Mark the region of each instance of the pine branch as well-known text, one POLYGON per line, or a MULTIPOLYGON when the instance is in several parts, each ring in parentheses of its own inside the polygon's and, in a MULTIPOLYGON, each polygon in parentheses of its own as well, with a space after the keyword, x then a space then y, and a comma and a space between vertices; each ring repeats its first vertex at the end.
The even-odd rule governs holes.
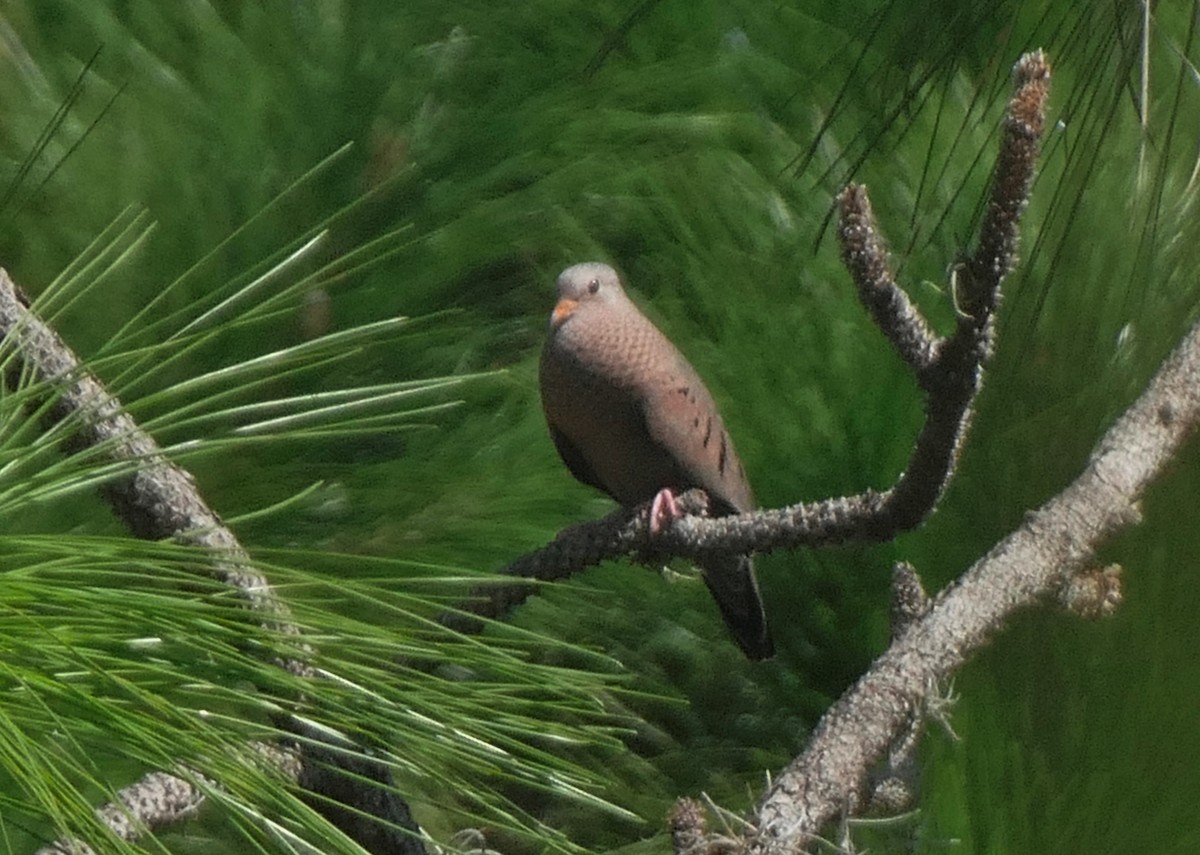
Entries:
MULTIPOLYGON (((84 369, 68 346, 30 310, 29 304, 4 270, 0 268, 0 334, 8 351, 3 360, 5 384, 14 389, 27 377, 54 390, 46 408, 47 430, 63 427, 69 432, 66 451, 96 455, 121 466, 117 475, 104 483, 101 492, 116 514, 136 537, 153 540, 168 538, 203 549, 214 577, 235 589, 268 628, 283 635, 299 637, 299 630, 290 620, 287 607, 276 598, 267 579, 254 568, 248 554, 200 494, 190 474, 167 459, 153 438, 141 430, 99 380, 84 369)), ((328 735, 292 716, 278 716, 276 725, 297 736, 298 761, 293 760, 291 750, 257 751, 254 756, 278 760, 271 767, 318 796, 331 820, 372 852, 425 853, 407 804, 394 793, 387 767, 330 743, 328 735), (338 800, 349 800, 356 810, 337 809, 338 800)), ((192 771, 181 774, 155 771, 120 792, 118 802, 96 810, 100 820, 122 839, 133 840, 152 830, 190 817, 204 801, 203 777, 192 771)), ((318 673, 301 658, 288 657, 275 662, 297 677, 316 678, 318 673)), ((90 851, 88 845, 76 839, 53 843, 43 853, 90 851)), ((299 639, 293 647, 302 658, 308 650, 299 639)))
POLYGON ((1112 568, 1094 571, 1092 561, 1098 548, 1118 532, 1141 521, 1139 502, 1149 485, 1165 470, 1200 423, 1200 326, 1193 326, 1141 395, 1098 442, 1084 471, 1070 486, 1027 517, 1023 525, 998 544, 934 601, 927 615, 911 626, 872 666, 860 681, 824 715, 806 749, 776 780, 760 805, 750 851, 760 853, 798 852, 824 824, 844 814, 853 814, 863 804, 870 771, 913 717, 921 714, 932 688, 947 679, 1002 629, 1013 612, 1055 598, 1084 615, 1108 611, 1119 596, 1119 578, 1112 568))
MULTIPOLYGON (((1120 569, 1094 567, 1095 551, 1114 534, 1141 521, 1140 499, 1200 424, 1200 322, 1189 331, 1143 392, 1098 442, 1084 471, 1070 486, 1027 517, 1023 525, 989 551, 956 582, 929 602, 910 568, 899 567, 894 581, 893 642, 861 679, 822 717, 803 752, 773 780, 751 819, 752 830, 738 841, 707 837, 705 821, 693 802, 683 799, 673 817, 677 854, 710 851, 710 845, 762 855, 805 852, 829 823, 877 809, 904 810, 911 797, 905 777, 923 721, 941 716, 938 688, 1002 630, 1015 611, 1051 601, 1085 617, 1109 613, 1120 600, 1120 569), (680 817, 686 817, 685 835, 679 834, 680 817)), ((998 283, 1015 257, 1017 220, 1025 202, 1043 115, 1049 71, 1044 57, 1038 52, 1023 57, 1017 66, 1017 92, 1010 106, 992 200, 976 254, 960 268, 960 325, 981 328, 980 318, 994 307, 998 283)), ((898 324, 892 343, 914 363, 926 361, 932 372, 951 344, 928 347, 917 323, 898 324)), ((882 312, 905 317, 902 302, 887 300, 882 312)))
MULTIPOLYGON (((1044 124, 1050 69, 1041 52, 1023 56, 1016 68, 1016 90, 1008 109, 988 207, 974 254, 956 270, 954 293, 958 322, 953 336, 938 337, 896 282, 864 186, 851 184, 839 196, 841 257, 869 314, 913 373, 926 396, 925 421, 903 473, 892 488, 737 515, 707 517, 708 502, 702 491, 689 491, 681 508, 689 514, 668 524, 651 538, 648 507, 618 510, 601 519, 568 527, 551 544, 521 557, 499 572, 503 576, 551 581, 563 579, 603 561, 624 557, 652 561, 669 554, 701 561, 714 553, 745 553, 843 544, 885 542, 917 526, 932 512, 953 475, 983 380, 983 366, 994 348, 994 315, 1000 300, 1002 280, 1015 264, 1020 216, 1026 206, 1044 124)), ((500 582, 476 589, 462 612, 443 615, 443 622, 462 631, 478 630, 481 625, 474 615, 497 618, 525 600, 535 589, 500 582)))

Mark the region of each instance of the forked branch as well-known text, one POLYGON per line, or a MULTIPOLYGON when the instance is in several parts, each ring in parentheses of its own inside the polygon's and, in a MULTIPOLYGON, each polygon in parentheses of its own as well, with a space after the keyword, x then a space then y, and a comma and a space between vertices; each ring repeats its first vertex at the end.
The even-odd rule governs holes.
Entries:
MULTIPOLYGON (((1015 264, 1020 216, 1025 207, 1044 126, 1051 69, 1040 51, 1023 56, 1015 68, 1016 88, 1008 109, 988 207, 981 225, 978 249, 956 271, 953 290, 958 321, 953 335, 939 337, 895 282, 864 186, 851 184, 838 196, 841 255, 868 312, 914 375, 925 396, 925 420, 903 474, 892 488, 713 519, 703 514, 707 500, 698 490, 683 507, 692 514, 674 521, 651 539, 646 508, 620 509, 602 519, 569 527, 547 546, 519 558, 500 574, 549 581, 563 578, 612 558, 676 555, 699 559, 711 552, 764 552, 776 549, 887 541, 919 524, 932 512, 954 472, 982 383, 982 368, 994 345, 994 319, 1004 277, 1015 264)), ((479 625, 470 615, 499 617, 529 596, 531 587, 499 584, 479 588, 466 613, 443 618, 453 626, 469 630, 479 625)))
POLYGON ((754 823, 759 831, 747 841, 751 852, 767 855, 799 852, 827 822, 860 809, 868 795, 869 773, 915 717, 920 717, 931 689, 947 679, 996 634, 1014 611, 1054 597, 1083 612, 1102 611, 1118 594, 1112 569, 1089 573, 1097 548, 1115 533, 1140 521, 1139 501, 1150 484, 1162 473, 1200 422, 1200 326, 1191 329, 1134 404, 1116 422, 1097 444, 1083 473, 1069 487, 1027 517, 1026 521, 934 600, 928 612, 908 628, 821 720, 804 752, 778 776, 760 804, 754 823), (1094 602, 1079 602, 1073 588, 1092 590, 1094 602))
MULTIPOLYGON (((1114 567, 1096 570, 1092 563, 1097 549, 1115 533, 1140 521, 1139 500, 1200 424, 1200 322, 1189 331, 1140 396, 1103 436, 1077 480, 1027 518, 1024 523, 926 606, 919 594, 917 609, 906 608, 902 626, 890 647, 818 723, 805 750, 774 779, 750 820, 751 832, 726 847, 759 855, 781 855, 805 851, 830 822, 861 813, 876 796, 874 771, 883 760, 910 746, 915 732, 932 710, 934 693, 976 652, 1000 632, 1013 612, 1054 599, 1083 615, 1108 612, 1119 599, 1119 574, 1114 567)), ((1025 187, 1040 123, 1047 71, 1040 53, 1024 57, 1017 66, 1018 90, 1010 109, 989 219, 1013 224, 1025 202, 1011 198, 1002 185, 1025 187)), ((973 283, 1001 276, 1016 246, 1016 230, 984 230, 980 251, 961 269, 968 290, 959 292, 965 324, 978 315, 973 283)), ((674 840, 689 840, 690 850, 676 846, 676 853, 700 851, 708 844, 703 815, 682 808, 673 814, 674 840)))

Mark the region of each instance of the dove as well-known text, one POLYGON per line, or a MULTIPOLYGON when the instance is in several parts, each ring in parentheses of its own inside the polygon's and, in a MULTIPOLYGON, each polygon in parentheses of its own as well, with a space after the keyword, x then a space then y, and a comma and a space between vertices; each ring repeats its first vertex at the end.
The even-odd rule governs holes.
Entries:
MULTIPOLYGON (((616 271, 606 264, 593 262, 570 266, 557 277, 557 298, 539 364, 539 381, 542 404, 550 435, 563 462, 577 480, 603 491, 627 508, 653 500, 650 519, 652 534, 664 516, 679 516, 673 494, 700 487, 709 495, 714 516, 751 511, 755 506, 752 490, 711 394, 686 358, 628 297, 616 271)), ((775 652, 750 556, 731 555, 705 559, 699 569, 733 637, 750 660, 768 659, 775 652)))

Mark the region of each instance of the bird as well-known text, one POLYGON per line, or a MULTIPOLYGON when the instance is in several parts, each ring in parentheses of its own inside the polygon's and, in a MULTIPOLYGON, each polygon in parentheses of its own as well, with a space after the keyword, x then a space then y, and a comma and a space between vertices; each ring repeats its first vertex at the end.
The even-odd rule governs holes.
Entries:
MULTIPOLYGON (((631 508, 653 500, 650 519, 652 533, 661 514, 679 516, 672 495, 697 487, 708 493, 714 516, 751 512, 756 504, 745 472, 711 394, 687 359, 629 298, 616 271, 605 263, 587 262, 568 267, 556 279, 557 296, 539 363, 539 383, 542 406, 551 438, 564 464, 577 480, 603 491, 623 506, 631 508)), ((700 565, 701 574, 734 640, 750 660, 770 659, 774 648, 752 562, 748 554, 707 557, 700 565)))

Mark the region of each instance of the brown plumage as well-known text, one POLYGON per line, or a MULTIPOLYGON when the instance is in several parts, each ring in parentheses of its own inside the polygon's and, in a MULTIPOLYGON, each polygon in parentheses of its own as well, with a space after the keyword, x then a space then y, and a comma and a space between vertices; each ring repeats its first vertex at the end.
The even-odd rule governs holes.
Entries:
MULTIPOLYGON (((614 269, 601 263, 583 263, 568 268, 557 279, 558 300, 540 361, 540 384, 543 407, 553 441, 567 467, 578 480, 602 490, 626 507, 652 500, 663 488, 678 492, 696 487, 704 489, 713 501, 717 515, 753 510, 753 495, 740 462, 710 393, 688 361, 628 298, 614 269)), ((701 572, 733 636, 750 659, 769 658, 774 652, 750 558, 744 555, 706 561, 701 572)))

